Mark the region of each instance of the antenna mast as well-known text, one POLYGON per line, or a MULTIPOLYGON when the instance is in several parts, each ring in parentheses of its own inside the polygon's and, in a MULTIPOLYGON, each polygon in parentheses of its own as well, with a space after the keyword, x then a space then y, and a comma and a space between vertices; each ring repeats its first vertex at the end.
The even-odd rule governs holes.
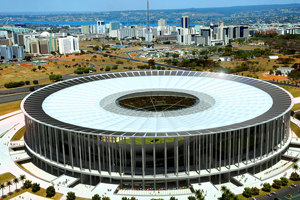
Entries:
POLYGON ((147 24, 148 38, 147 37, 148 43, 150 43, 150 13, 149 4, 149 0, 147 0, 147 24))

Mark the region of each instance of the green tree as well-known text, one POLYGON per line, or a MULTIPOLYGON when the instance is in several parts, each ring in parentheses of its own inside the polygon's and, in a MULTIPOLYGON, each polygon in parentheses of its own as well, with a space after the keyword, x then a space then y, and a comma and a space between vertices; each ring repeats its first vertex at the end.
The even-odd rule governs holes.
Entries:
POLYGON ((169 200, 178 200, 173 196, 169 198, 171 199, 169 200))
POLYGON ((189 195, 188 200, 196 200, 196 197, 194 196, 190 196, 189 195))
POLYGON ((288 179, 285 177, 281 177, 280 180, 281 180, 282 186, 286 186, 288 183, 288 179))
POLYGON ((34 84, 38 84, 38 80, 34 80, 33 83, 34 84))
POLYGON ((128 200, 128 198, 126 197, 122 197, 122 200, 128 200))
POLYGON ((155 65, 155 63, 154 59, 149 59, 148 62, 148 64, 150 67, 155 65))
POLYGON ((101 200, 101 198, 99 194, 95 194, 92 198, 92 200, 101 200))
POLYGON ((199 190, 195 190, 195 195, 197 200, 205 200, 205 198, 200 190, 198 189, 199 190))
POLYGON ((75 193, 70 191, 70 192, 67 193, 67 200, 75 200, 76 198, 75 193))
POLYGON ((36 192, 40 190, 40 184, 36 183, 33 183, 32 186, 32 192, 36 192))
POLYGON ((105 71, 110 71, 111 69, 108 65, 105 69, 105 71))
POLYGON ((171 56, 173 56, 173 58, 178 58, 179 56, 180 55, 175 53, 171 56))
POLYGON ((252 195, 252 191, 249 187, 245 187, 243 192, 243 196, 247 198, 251 197, 252 195))
POLYGON ((6 186, 3 182, 1 185, 0 183, 0 188, 2 191, 2 197, 3 195, 3 190, 4 190, 6 186))
POLYGON ((280 180, 276 179, 274 179, 273 182, 272 187, 278 189, 282 186, 282 184, 280 180))
POLYGON ((168 52, 166 52, 165 55, 165 57, 169 57, 170 53, 168 52))
POLYGON ((6 183, 7 184, 5 185, 9 187, 9 193, 10 191, 10 187, 12 184, 12 182, 11 181, 7 181, 6 183))
POLYGON ((299 165, 298 164, 294 164, 293 167, 293 168, 295 171, 295 172, 299 170, 299 165))
POLYGON ((19 183, 19 179, 18 178, 14 178, 13 181, 16 186, 16 191, 17 189, 17 184, 19 183))
POLYGON ((110 198, 106 196, 102 197, 102 200, 110 200, 110 198))
POLYGON ((270 192, 271 191, 271 187, 270 183, 264 183, 263 186, 262 190, 266 192, 270 192))
POLYGON ((24 183, 24 187, 27 189, 31 187, 32 187, 32 181, 28 180, 27 179, 24 183))
POLYGON ((252 187, 251 189, 252 191, 252 195, 259 195, 260 190, 256 187, 252 187))
POLYGON ((51 197, 55 196, 56 192, 54 187, 53 186, 49 186, 46 190, 46 195, 47 193, 46 197, 51 197))
POLYGON ((299 180, 299 174, 295 172, 292 172, 290 178, 290 180, 296 181, 299 180))

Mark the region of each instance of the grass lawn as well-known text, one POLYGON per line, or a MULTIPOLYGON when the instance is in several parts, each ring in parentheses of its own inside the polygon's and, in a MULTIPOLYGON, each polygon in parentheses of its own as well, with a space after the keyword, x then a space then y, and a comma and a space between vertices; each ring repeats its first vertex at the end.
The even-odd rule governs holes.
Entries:
MULTIPOLYGON (((34 193, 33 193, 31 188, 28 189, 22 188, 21 189, 3 198, 3 200, 6 200, 11 199, 17 196, 23 194, 21 193, 29 192, 38 196, 40 196, 46 198, 47 198, 46 195, 46 190, 41 188, 38 192, 34 193)), ((50 199, 59 200, 63 195, 59 193, 56 193, 57 194, 53 197, 48 199, 50 199)), ((10 187, 12 188, 10 189, 13 189, 14 185, 10 187)))
POLYGON ((16 177, 10 173, 3 173, 5 174, 1 174, 0 177, 0 184, 5 183, 10 180, 14 179, 16 177))
POLYGON ((0 116, 3 115, 19 110, 20 110, 20 107, 21 101, 17 101, 8 103, 2 104, 0 104, 0 116))
POLYGON ((298 126, 291 122, 290 124, 292 131, 296 134, 299 139, 300 137, 300 128, 298 126))
MULTIPOLYGON (((263 196, 267 194, 272 192, 276 192, 287 187, 291 186, 291 184, 295 184, 300 182, 300 181, 292 181, 290 179, 287 185, 288 186, 283 186, 279 189, 274 189, 276 188, 271 187, 271 191, 269 192, 265 192, 261 190, 260 189, 259 195, 255 195, 255 197, 253 194, 251 198, 247 198, 242 195, 242 194, 236 196, 240 199, 238 200, 245 200, 250 199, 254 197, 256 198, 260 196, 263 196)), ((272 199, 274 198, 269 198, 272 199)))
POLYGON ((295 104, 292 109, 292 111, 295 111, 300 110, 300 104, 295 104))
POLYGON ((11 140, 11 141, 15 141, 19 140, 24 136, 26 129, 25 125, 24 127, 21 128, 14 136, 11 140))
POLYGON ((300 88, 296 87, 287 86, 277 85, 283 88, 289 92, 294 96, 292 97, 300 97, 300 88))

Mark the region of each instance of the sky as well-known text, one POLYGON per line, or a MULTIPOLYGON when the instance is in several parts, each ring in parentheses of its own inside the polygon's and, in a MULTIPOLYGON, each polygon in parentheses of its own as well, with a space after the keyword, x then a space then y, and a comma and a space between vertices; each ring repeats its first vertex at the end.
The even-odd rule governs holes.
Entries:
MULTIPOLYGON (((85 12, 89 11, 93 12, 112 11, 135 10, 145 10, 147 5, 145 0, 9 0, 5 1, 1 0, 0 13, 21 12, 85 12)), ((249 1, 239 0, 150 0, 150 9, 167 9, 190 8, 231 7, 232 6, 257 5, 279 4, 283 4, 300 3, 300 0, 253 0, 249 1)))

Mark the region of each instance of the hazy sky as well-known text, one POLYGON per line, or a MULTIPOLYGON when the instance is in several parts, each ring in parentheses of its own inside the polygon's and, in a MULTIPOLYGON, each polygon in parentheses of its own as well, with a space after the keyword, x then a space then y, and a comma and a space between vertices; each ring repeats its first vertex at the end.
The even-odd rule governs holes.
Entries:
MULTIPOLYGON (((9 0, 5 1, 1 0, 0 13, 13 12, 44 12, 67 11, 73 12, 80 11, 94 11, 98 12, 105 11, 112 11, 129 10, 146 9, 146 0, 9 0)), ((300 3, 300 0, 245 0, 187 0, 150 0, 150 9, 165 9, 188 8, 196 8, 219 7, 227 7, 234 6, 253 5, 280 4, 300 3)))

